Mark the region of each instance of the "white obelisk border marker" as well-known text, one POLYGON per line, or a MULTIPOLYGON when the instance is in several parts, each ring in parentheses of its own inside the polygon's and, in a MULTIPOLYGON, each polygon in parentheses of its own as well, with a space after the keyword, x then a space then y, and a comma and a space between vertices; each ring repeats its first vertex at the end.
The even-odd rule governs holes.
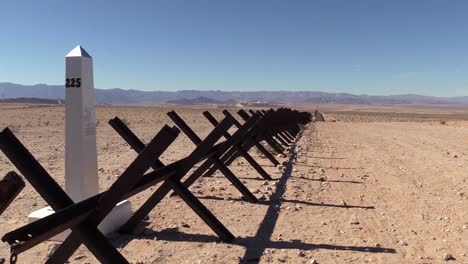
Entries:
POLYGON ((81 46, 78 46, 67 54, 66 59, 65 105, 65 189, 68 195, 77 203, 98 193, 99 189, 97 165, 96 126, 95 101, 94 94, 93 67, 93 61, 91 57, 81 46))
MULTIPOLYGON (((68 195, 77 203, 94 195, 99 192, 98 171, 96 133, 96 120, 94 91, 93 68, 93 59, 81 46, 77 46, 67 54, 66 59, 65 102, 65 189, 68 195)), ((99 224, 99 229, 105 234, 114 231, 126 222, 131 216, 131 205, 129 201, 125 200, 117 204, 108 216, 99 224)), ((53 211, 50 207, 46 207, 31 213, 27 218, 30 223, 53 213, 53 211)), ((53 240, 58 240, 63 241, 69 233, 69 230, 54 237, 53 240)))

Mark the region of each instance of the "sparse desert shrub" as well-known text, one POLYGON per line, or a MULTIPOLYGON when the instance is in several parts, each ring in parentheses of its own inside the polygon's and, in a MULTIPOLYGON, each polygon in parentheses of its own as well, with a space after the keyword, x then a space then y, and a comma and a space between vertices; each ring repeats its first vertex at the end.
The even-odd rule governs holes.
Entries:
POLYGON ((441 120, 440 123, 442 125, 446 125, 446 121, 445 120, 441 120))

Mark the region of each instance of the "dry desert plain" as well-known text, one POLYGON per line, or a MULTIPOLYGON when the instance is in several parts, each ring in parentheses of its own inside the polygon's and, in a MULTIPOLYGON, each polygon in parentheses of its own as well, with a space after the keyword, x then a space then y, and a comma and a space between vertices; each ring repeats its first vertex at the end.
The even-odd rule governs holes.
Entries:
MULTIPOLYGON (((261 203, 253 204, 243 201, 238 193, 219 172, 195 184, 191 189, 237 238, 232 244, 221 243, 212 231, 177 197, 167 197, 151 213, 148 221, 138 226, 134 234, 113 236, 112 242, 127 259, 134 263, 379 263, 468 263, 468 107, 412 107, 338 106, 321 106, 328 122, 310 124, 297 141, 290 156, 279 159, 288 163, 283 174, 254 150, 249 151, 276 180, 265 183, 242 158, 230 167, 257 197, 265 198, 261 203), (455 260, 443 260, 451 255, 455 260)), ((0 108, 0 129, 9 126, 60 185, 64 186, 64 106, 47 105, 2 104, 0 108)), ((174 107, 136 107, 98 106, 97 111, 98 121, 97 132, 100 188, 105 191, 136 155, 107 123, 110 118, 118 115, 147 143, 164 124, 173 124, 165 114, 174 107)), ((0 218, 0 235, 24 225, 28 213, 47 205, 28 183, 27 186, 0 218)), ((200 136, 205 137, 212 127, 201 114, 206 107, 179 107, 175 109, 200 136)), ((194 146, 182 133, 161 159, 168 163, 184 157, 194 146)), ((18 263, 42 263, 54 242, 45 242, 20 255, 18 263)), ((70 263, 98 263, 83 245, 70 259, 70 263)), ((15 168, 0 152, 0 176, 15 168)), ((150 194, 154 188, 131 198, 133 209, 137 208, 150 194)), ((9 258, 9 247, 0 243, 0 256, 9 258)), ((217 118, 221 117, 220 109, 212 106, 211 111, 217 118)), ((313 111, 314 107, 304 106, 300 108, 313 111)))

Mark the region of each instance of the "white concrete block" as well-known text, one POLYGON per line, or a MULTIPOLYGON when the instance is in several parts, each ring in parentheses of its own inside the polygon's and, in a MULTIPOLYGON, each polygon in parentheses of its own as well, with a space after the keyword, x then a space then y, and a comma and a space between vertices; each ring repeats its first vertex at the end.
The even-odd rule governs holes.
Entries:
MULTIPOLYGON (((119 202, 99 225, 98 228, 104 235, 108 235, 116 230, 120 227, 132 216, 131 205, 130 201, 125 200, 120 202, 119 202)), ((49 206, 44 208, 34 211, 28 215, 28 223, 30 223, 43 218, 54 213, 54 210, 49 206)), ((71 230, 67 230, 49 239, 56 241, 63 241, 70 234, 71 230)))

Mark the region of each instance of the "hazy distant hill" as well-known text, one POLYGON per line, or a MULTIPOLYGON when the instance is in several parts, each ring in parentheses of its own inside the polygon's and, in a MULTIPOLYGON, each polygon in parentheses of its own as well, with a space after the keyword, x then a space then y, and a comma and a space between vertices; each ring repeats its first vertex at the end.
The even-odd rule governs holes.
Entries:
MULTIPOLYGON (((204 91, 186 90, 173 92, 161 91, 147 91, 116 89, 96 89, 96 102, 103 104, 150 104, 171 103, 192 104, 198 101, 201 103, 216 103, 250 101, 258 101, 276 103, 299 103, 322 104, 330 103, 349 104, 468 104, 468 97, 436 97, 413 95, 376 96, 362 95, 356 95, 344 93, 328 93, 316 91, 260 91, 246 92, 232 91, 228 92, 220 91, 204 91)), ((51 85, 41 84, 28 86, 9 83, 0 83, 0 99, 26 97, 32 98, 53 99, 64 99, 64 87, 60 85, 51 85)))
POLYGON ((32 98, 27 98, 22 97, 18 98, 14 98, 0 99, 0 103, 19 103, 38 104, 59 104, 63 103, 63 100, 50 99, 32 98))
POLYGON ((230 100, 224 101, 212 99, 207 97, 199 97, 192 99, 188 99, 184 98, 182 99, 170 100, 165 103, 171 104, 186 105, 205 104, 233 104, 237 102, 233 100, 230 100))

